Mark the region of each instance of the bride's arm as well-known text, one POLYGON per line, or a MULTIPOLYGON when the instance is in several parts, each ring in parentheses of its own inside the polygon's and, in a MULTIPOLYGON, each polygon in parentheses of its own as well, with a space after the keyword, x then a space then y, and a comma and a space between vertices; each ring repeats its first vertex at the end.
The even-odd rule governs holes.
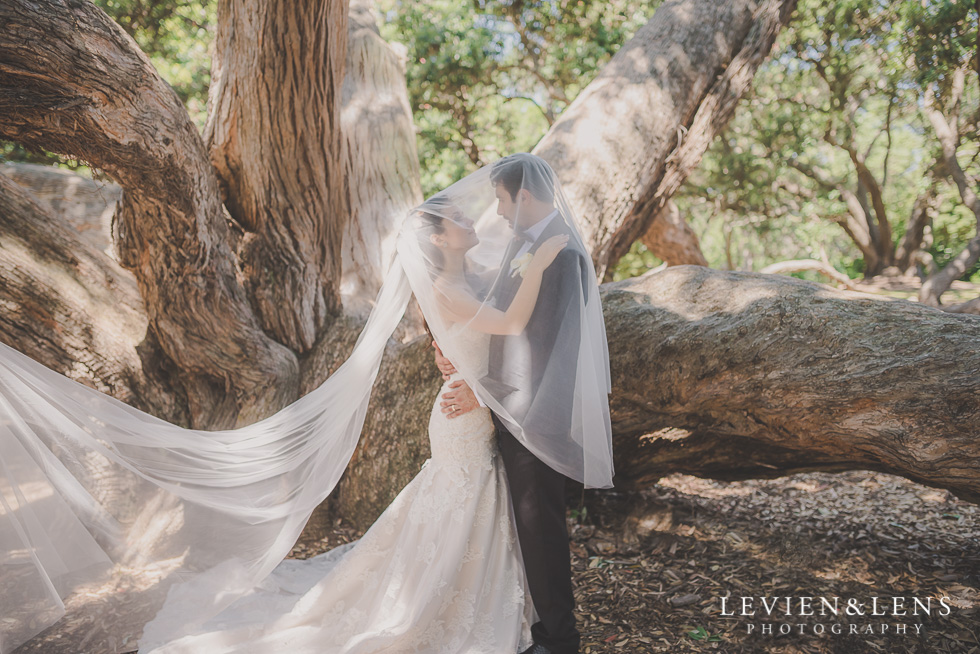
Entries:
POLYGON ((523 331, 533 312, 540 290, 543 273, 567 243, 568 236, 560 235, 551 238, 539 247, 526 270, 521 284, 512 302, 506 311, 501 311, 485 303, 481 303, 468 293, 460 289, 442 289, 441 298, 444 309, 450 313, 455 321, 460 322, 477 331, 498 335, 517 335, 523 331))

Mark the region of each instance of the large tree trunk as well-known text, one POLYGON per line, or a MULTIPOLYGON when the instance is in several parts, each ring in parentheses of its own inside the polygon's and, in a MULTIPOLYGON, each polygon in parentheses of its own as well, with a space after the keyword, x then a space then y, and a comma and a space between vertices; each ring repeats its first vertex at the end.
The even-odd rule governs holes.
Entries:
POLYGON ((533 151, 553 165, 580 219, 584 240, 591 247, 598 275, 603 276, 642 234, 698 164, 714 137, 723 130, 796 5, 796 0, 738 0, 722 3, 706 0, 667 0, 574 101, 533 151))
POLYGON ((310 348, 330 315, 340 312, 341 243, 349 212, 344 157, 344 141, 340 132, 341 90, 347 50, 347 2, 340 0, 264 0, 246 3, 223 0, 218 3, 218 26, 209 95, 210 112, 205 134, 229 214, 246 232, 238 250, 246 288, 263 328, 275 339, 301 354, 310 348))
POLYGON ((413 120, 405 81, 405 55, 403 47, 390 45, 381 38, 371 0, 353 0, 351 4, 347 66, 342 92, 343 104, 341 127, 346 143, 346 163, 350 184, 350 219, 346 224, 343 245, 343 265, 341 290, 345 314, 363 317, 369 312, 394 252, 395 237, 400 219, 423 200, 413 120))
POLYGON ((121 263, 135 273, 152 334, 179 369, 194 426, 216 427, 254 420, 283 406, 296 396, 298 367, 294 353, 264 335, 252 312, 236 272, 236 263, 218 192, 218 183, 200 136, 174 91, 162 80, 128 35, 90 2, 4 0, 0 10, 0 136, 33 147, 73 155, 109 173, 124 189, 117 213, 117 247, 121 263))

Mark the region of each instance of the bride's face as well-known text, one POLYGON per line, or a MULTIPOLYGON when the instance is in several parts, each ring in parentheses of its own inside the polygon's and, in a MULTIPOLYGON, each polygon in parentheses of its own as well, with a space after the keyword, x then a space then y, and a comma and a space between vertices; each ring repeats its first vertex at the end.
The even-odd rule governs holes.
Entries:
POLYGON ((445 240, 447 249, 466 251, 474 247, 479 243, 479 239, 474 228, 474 222, 460 212, 451 218, 447 218, 443 220, 444 233, 440 235, 445 240))

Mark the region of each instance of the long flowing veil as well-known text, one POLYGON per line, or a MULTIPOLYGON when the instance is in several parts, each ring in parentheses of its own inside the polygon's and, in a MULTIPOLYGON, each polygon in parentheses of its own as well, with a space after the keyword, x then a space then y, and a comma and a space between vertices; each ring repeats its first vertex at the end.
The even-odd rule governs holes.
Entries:
POLYGON ((64 615, 64 596, 113 575, 143 580, 113 589, 133 597, 126 605, 128 623, 145 651, 191 631, 258 583, 286 556, 315 507, 335 488, 356 447, 384 349, 414 293, 437 340, 482 401, 534 452, 559 471, 594 488, 611 486, 612 466, 608 406, 609 376, 604 327, 592 265, 575 227, 574 217, 549 166, 533 155, 516 155, 475 172, 407 215, 400 230, 397 255, 351 356, 322 385, 270 417, 237 430, 205 431, 177 427, 59 374, 0 343, 0 653, 10 651, 64 615), (453 336, 463 330, 487 331, 504 313, 540 243, 526 235, 518 245, 512 227, 535 221, 538 231, 569 234, 569 242, 545 272, 537 303, 521 330, 490 335, 489 367, 469 367, 453 336), (470 229, 473 247, 458 239, 443 257, 437 243, 450 223, 470 229), (513 188, 516 171, 516 195, 506 190, 511 222, 497 214, 499 187, 513 188), (456 294, 449 261, 462 262, 465 283, 456 294))

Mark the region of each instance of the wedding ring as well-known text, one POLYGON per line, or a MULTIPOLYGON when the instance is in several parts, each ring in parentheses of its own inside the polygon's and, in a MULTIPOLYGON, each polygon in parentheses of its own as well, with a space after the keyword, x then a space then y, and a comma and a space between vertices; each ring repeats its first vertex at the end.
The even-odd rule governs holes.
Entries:
POLYGON ((453 404, 451 406, 452 411, 455 412, 456 410, 456 406, 457 405, 453 404))

